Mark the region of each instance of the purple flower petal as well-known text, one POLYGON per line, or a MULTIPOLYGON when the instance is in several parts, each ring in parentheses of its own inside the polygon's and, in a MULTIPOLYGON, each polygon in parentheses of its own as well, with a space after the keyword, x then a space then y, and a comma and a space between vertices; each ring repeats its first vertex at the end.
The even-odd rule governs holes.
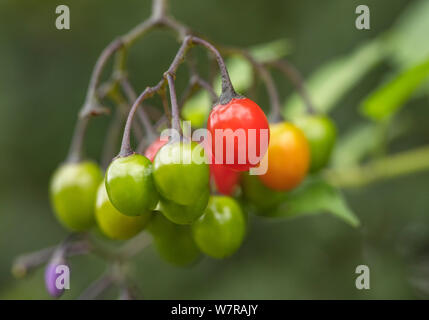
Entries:
POLYGON ((48 292, 51 296, 56 298, 60 297, 63 293, 65 289, 61 289, 57 288, 56 282, 57 278, 61 275, 61 273, 57 274, 56 271, 57 267, 62 264, 60 263, 54 263, 50 262, 47 266, 45 270, 45 285, 48 292))

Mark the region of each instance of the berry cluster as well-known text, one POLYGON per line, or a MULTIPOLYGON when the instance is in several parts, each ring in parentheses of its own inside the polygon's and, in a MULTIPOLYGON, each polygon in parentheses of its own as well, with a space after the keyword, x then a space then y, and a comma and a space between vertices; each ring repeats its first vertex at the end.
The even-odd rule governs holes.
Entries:
MULTIPOLYGON (((308 171, 317 171, 327 163, 335 140, 335 126, 326 116, 310 115, 298 119, 296 123, 280 122, 269 125, 264 113, 256 103, 245 97, 235 97, 223 104, 219 102, 213 109, 208 118, 208 131, 214 133, 216 129, 231 130, 231 135, 235 130, 243 129, 247 135, 250 129, 269 129, 270 139, 268 148, 260 151, 260 159, 267 157, 268 165, 266 173, 259 175, 250 175, 246 173, 252 165, 246 155, 244 163, 239 163, 239 143, 234 144, 234 162, 226 163, 227 149, 222 151, 220 162, 214 140, 209 151, 200 144, 185 138, 165 140, 156 139, 148 146, 143 155, 135 153, 115 158, 107 168, 104 178, 98 166, 92 162, 69 163, 62 166, 54 175, 51 186, 52 203, 59 220, 72 231, 88 231, 96 223, 101 231, 109 238, 123 240, 131 238, 146 228, 152 235, 159 253, 169 262, 180 265, 192 264, 197 258, 200 251, 214 258, 224 258, 231 255, 240 247, 246 233, 246 216, 240 205, 242 197, 256 205, 266 209, 274 193, 293 190, 306 176, 308 171), (194 162, 194 154, 212 158, 211 164, 194 162), (211 191, 222 195, 210 194, 210 175, 214 187, 211 191)), ((257 140, 253 142, 259 145, 259 135, 257 140)))
MULTIPOLYGON (((149 233, 158 252, 166 261, 179 266, 192 265, 204 254, 217 259, 229 257, 241 247, 247 232, 247 213, 245 204, 249 203, 259 208, 262 215, 270 216, 271 209, 285 199, 281 195, 297 187, 305 178, 309 171, 315 172, 327 165, 336 137, 335 127, 330 119, 309 109, 306 116, 287 122, 281 119, 275 91, 270 74, 247 53, 243 53, 261 72, 269 90, 272 110, 268 120, 263 110, 252 100, 236 93, 220 52, 209 42, 190 34, 188 30, 161 10, 164 1, 154 0, 155 5, 161 5, 147 22, 137 27, 133 33, 111 43, 103 52, 95 67, 87 98, 78 121, 67 161, 56 170, 50 183, 50 196, 54 212, 61 224, 75 235, 87 234, 98 229, 104 237, 115 240, 129 240, 144 230, 149 233), (120 63, 111 84, 103 94, 117 100, 122 95, 127 97, 131 106, 126 120, 120 152, 103 169, 96 163, 83 157, 83 142, 90 118, 104 113, 99 85, 100 76, 108 58, 117 51, 120 61, 124 59, 126 47, 135 40, 134 36, 156 26, 165 26, 177 32, 183 41, 173 61, 158 84, 147 88, 137 97, 120 63), (201 141, 184 134, 174 82, 178 67, 185 59, 190 48, 196 45, 202 46, 213 54, 219 67, 222 84, 219 98, 209 83, 205 81, 193 70, 193 77, 198 85, 210 92, 215 101, 207 119, 206 135, 201 141), (141 103, 154 95, 160 95, 166 111, 160 120, 176 133, 167 139, 158 136, 141 103), (145 138, 137 134, 140 144, 136 152, 131 146, 131 137, 137 130, 136 124, 145 126, 145 138), (261 174, 252 175, 252 170, 265 166, 266 170, 261 174), (168 107, 167 86, 170 94, 171 113, 168 107)), ((67 258, 74 249, 80 253, 90 251, 92 247, 75 248, 66 240, 57 249, 48 263, 45 275, 48 292, 57 298, 64 291, 53 285, 57 280, 56 267, 67 263, 67 258)))

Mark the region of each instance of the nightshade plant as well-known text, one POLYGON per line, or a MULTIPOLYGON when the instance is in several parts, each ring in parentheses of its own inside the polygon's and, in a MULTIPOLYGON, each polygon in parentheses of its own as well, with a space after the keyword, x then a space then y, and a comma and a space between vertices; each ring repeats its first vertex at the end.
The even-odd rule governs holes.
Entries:
MULTIPOLYGON (((240 57, 250 64, 264 82, 270 99, 271 113, 268 118, 273 122, 281 121, 279 96, 267 65, 257 59, 245 49, 213 45, 167 14, 167 0, 154 0, 152 15, 125 35, 111 42, 102 52, 94 68, 86 98, 78 118, 68 157, 53 176, 50 190, 53 210, 64 227, 74 233, 58 246, 52 254, 50 249, 18 258, 14 268, 16 274, 24 273, 46 262, 46 284, 49 294, 56 298, 64 292, 54 287, 55 276, 54 270, 59 261, 65 264, 70 257, 76 254, 95 253, 106 259, 109 264, 108 272, 88 288, 79 298, 86 299, 95 298, 113 284, 119 288, 123 297, 131 288, 129 276, 121 272, 120 264, 129 260, 149 243, 150 234, 160 255, 168 262, 183 266, 195 263, 203 253, 215 258, 225 258, 238 250, 246 235, 247 214, 243 211, 247 208, 240 186, 240 173, 256 166, 268 151, 269 124, 264 112, 255 102, 235 91, 222 55, 240 57), (141 37, 156 28, 167 28, 176 33, 181 45, 170 66, 154 86, 147 86, 139 96, 127 77, 126 65, 127 50, 141 37), (106 172, 103 180, 102 170, 97 164, 86 159, 84 155, 84 141, 91 118, 109 113, 102 105, 104 99, 109 99, 121 106, 130 105, 125 123, 120 151, 115 157, 111 145, 101 162, 106 172), (182 133, 180 110, 186 119, 193 119, 186 103, 201 89, 208 93, 213 104, 212 112, 206 115, 208 131, 213 134, 212 148, 194 141, 182 133), (214 138, 216 129, 231 130, 243 129, 248 140, 250 129, 257 130, 253 148, 257 151, 257 160, 251 163, 248 154, 244 154, 244 164, 237 161, 243 154, 237 143, 234 148, 234 163, 226 162, 226 148, 219 157, 214 138), (198 72, 188 50, 198 45, 209 51, 220 71, 220 96, 216 90, 215 78, 205 80, 198 72), (155 95, 160 95, 165 114, 157 121, 164 127, 169 124, 180 135, 166 140, 160 138, 142 103, 155 95), (188 62, 191 77, 188 88, 179 103, 176 95, 175 82, 176 72, 184 60, 188 62), (119 248, 109 248, 92 231, 96 226, 105 238, 119 240, 132 239, 119 248), (101 75, 107 63, 115 55, 113 75, 105 83, 101 83, 101 75), (200 156, 210 158, 213 163, 197 163, 183 155, 188 151, 190 155, 198 152, 200 156), (260 142, 263 130, 268 143, 264 147, 260 142), (136 150, 131 145, 131 134, 139 144, 136 150)), ((114 138, 114 132, 108 132, 107 143, 114 138)), ((248 90, 238 83, 239 89, 248 90)), ((287 156, 294 157, 293 150, 287 156)), ((306 170, 299 177, 304 178, 306 170)))
MULTIPOLYGON (((106 261, 107 271, 80 295, 80 299, 98 299, 109 287, 117 287, 120 298, 134 299, 141 297, 126 265, 132 262, 132 258, 152 242, 163 260, 178 266, 189 266, 198 262, 204 255, 217 259, 227 258, 238 250, 249 233, 248 224, 253 215, 272 218, 292 217, 324 211, 335 215, 354 227, 360 226, 359 220, 348 207, 336 186, 364 183, 374 178, 374 169, 384 165, 401 174, 395 161, 369 163, 365 168, 354 167, 351 173, 327 169, 338 134, 334 122, 313 103, 317 93, 309 94, 299 73, 284 57, 284 48, 275 43, 256 49, 247 49, 213 44, 173 18, 168 11, 167 0, 154 0, 151 16, 124 35, 111 42, 102 52, 95 65, 83 106, 80 110, 68 156, 52 176, 50 193, 53 210, 61 224, 72 233, 57 246, 18 257, 13 266, 14 275, 21 276, 44 264, 47 293, 57 298, 64 292, 55 287, 55 267, 60 264, 66 264, 75 255, 96 254, 106 261), (150 31, 161 28, 172 30, 181 44, 170 65, 154 86, 148 86, 138 95, 128 78, 127 53, 131 46, 150 31), (244 164, 236 161, 243 154, 234 147, 234 162, 228 164, 215 146, 195 141, 185 132, 183 120, 191 120, 192 128, 206 127, 214 138, 216 129, 243 129, 247 138, 251 129, 256 131, 256 145, 260 146, 263 130, 270 144, 259 148, 258 161, 251 164, 248 153, 244 155, 244 164), (106 147, 100 165, 84 157, 84 143, 91 118, 108 114, 102 103, 109 99, 118 106, 118 111, 106 136, 106 147), (285 110, 281 110, 279 93, 272 76, 273 69, 279 71, 291 81, 304 107, 300 109, 294 99, 287 102, 285 110), (210 62, 220 70, 205 79, 199 72, 189 51, 197 45, 210 53, 210 62), (177 98, 175 84, 176 72, 185 61, 189 69, 189 83, 181 98, 177 98), (260 79, 267 91, 270 105, 262 107, 243 94, 254 98, 255 79, 260 79), (146 100, 159 95, 164 113, 155 123, 148 115, 146 100), (261 175, 250 175, 248 170, 258 165, 259 161, 268 162, 267 172, 261 175), (115 58, 112 75, 104 83, 101 76, 109 60, 115 58), (160 128, 171 128, 180 134, 167 140, 159 137, 160 128), (183 155, 188 152, 209 159, 214 163, 199 163, 183 155), (118 154, 114 142, 123 126, 122 142, 118 154), (127 240, 119 246, 112 246, 106 239, 127 240), (128 114, 126 120, 123 115, 124 107, 128 114), (138 144, 132 148, 132 140, 138 144)), ((429 74, 428 61, 405 72, 365 100, 362 108, 369 117, 380 119, 385 116, 377 108, 391 91, 396 93, 400 82, 418 72, 421 82, 429 74)), ((411 95, 412 87, 401 98, 411 95)), ((400 107, 393 102, 390 110, 400 107)), ((420 158, 418 153, 409 156, 420 158)))

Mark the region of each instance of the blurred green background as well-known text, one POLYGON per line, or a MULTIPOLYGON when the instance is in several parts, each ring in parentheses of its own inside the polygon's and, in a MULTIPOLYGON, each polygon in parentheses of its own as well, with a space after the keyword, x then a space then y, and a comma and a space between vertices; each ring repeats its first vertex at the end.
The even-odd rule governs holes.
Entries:
MULTIPOLYGON (((237 254, 223 262, 206 258, 192 268, 183 269, 170 266, 160 259, 152 246, 138 256, 135 269, 136 281, 146 298, 151 299, 392 299, 426 298, 429 294, 428 249, 429 241, 429 171, 384 181, 362 188, 344 191, 349 204, 361 220, 361 228, 355 229, 328 215, 310 216, 292 220, 268 220, 252 217, 248 239, 237 254), (369 265, 371 272, 371 289, 360 291, 355 288, 355 267, 361 264, 369 265)), ((68 234, 56 221, 49 204, 48 185, 51 173, 65 158, 78 111, 83 102, 93 65, 101 51, 113 38, 124 33, 150 14, 150 0, 131 1, 127 0, 21 1, 1 0, 0 5, 0 294, 0 299, 49 299, 44 287, 43 270, 39 270, 22 279, 14 279, 10 271, 14 256, 58 243, 68 234), (55 7, 61 4, 69 4, 71 13, 71 31, 60 31, 55 28, 55 7)), ((289 59, 307 76, 329 61, 351 53, 365 41, 377 38, 392 30, 407 12, 427 1, 389 0, 344 1, 340 0, 317 1, 251 0, 171 0, 171 12, 175 17, 216 42, 246 47, 285 37, 293 44, 289 59), (371 30, 360 31, 355 28, 355 7, 366 3, 371 9, 371 30)), ((132 48, 129 66, 131 79, 138 90, 157 82, 175 54, 178 45, 170 34, 156 30, 132 48)), ((364 97, 382 82, 396 66, 395 61, 384 59, 338 101, 331 115, 339 126, 340 136, 363 119, 357 108, 364 97)), ((389 152, 403 151, 429 142, 429 112, 427 95, 420 95, 408 103, 397 117, 407 121, 409 129, 389 145, 389 152)), ((104 263, 96 257, 87 256, 71 259, 71 289, 63 298, 74 298, 94 279, 104 271, 104 263)), ((101 117, 92 122, 86 149, 90 157, 98 159, 109 118, 101 117)), ((282 100, 291 94, 292 88, 288 82, 277 74, 276 79, 282 100)), ((420 42, 427 42, 428 29, 416 26, 426 36, 420 42)), ((420 49, 410 44, 408 51, 421 53, 420 49)), ((261 95, 258 104, 267 104, 266 96, 261 95)), ((186 79, 179 79, 179 88, 184 86, 186 79)))

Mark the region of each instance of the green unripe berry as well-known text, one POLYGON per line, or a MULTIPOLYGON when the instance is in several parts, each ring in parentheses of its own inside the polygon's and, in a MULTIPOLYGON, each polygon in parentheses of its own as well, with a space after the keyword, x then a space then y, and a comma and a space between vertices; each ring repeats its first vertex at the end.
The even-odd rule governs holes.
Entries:
POLYGON ((151 214, 149 210, 142 215, 136 216, 127 216, 118 211, 111 203, 108 197, 104 182, 102 182, 99 187, 97 195, 95 213, 98 226, 104 235, 112 239, 119 240, 126 240, 133 237, 143 230, 150 220, 151 214))
POLYGON ((202 252, 214 258, 224 258, 229 256, 236 252, 241 245, 244 239, 246 230, 246 219, 238 203, 233 198, 225 196, 212 196, 203 216, 196 221, 192 226, 193 236, 197 245, 202 252))
POLYGON ((284 200, 285 196, 284 192, 275 191, 270 189, 264 185, 257 175, 251 175, 247 173, 243 173, 241 177, 241 183, 243 195, 244 199, 249 203, 256 207, 257 211, 254 212, 258 215, 265 216, 270 216, 274 213, 277 206, 284 200))
POLYGON ((162 147, 158 152, 154 160, 154 179, 157 188, 162 197, 181 205, 192 205, 209 187, 209 166, 204 161, 198 161, 205 158, 204 147, 194 142, 171 142, 162 147))
POLYGON ((158 203, 159 197, 154 184, 152 173, 152 164, 148 158, 138 154, 134 154, 129 156, 116 158, 110 165, 106 172, 106 178, 105 182, 108 195, 111 202, 118 211, 126 215, 135 216, 147 214, 147 212, 154 209, 158 203))
POLYGON ((94 206, 98 187, 103 178, 102 173, 98 165, 92 162, 87 161, 78 163, 67 163, 60 166, 53 175, 50 185, 50 198, 56 215, 61 223, 67 228, 73 231, 85 231, 90 229, 95 223, 94 212, 94 206))
POLYGON ((304 133, 309 143, 311 156, 310 167, 310 172, 315 172, 326 166, 329 161, 336 139, 337 132, 336 127, 332 120, 326 116, 320 115, 312 115, 308 116, 304 116, 296 119, 295 123, 304 133))
POLYGON ((184 225, 178 225, 173 223, 167 219, 159 212, 155 212, 148 226, 148 230, 152 235, 154 240, 154 244, 158 252, 163 259, 172 264, 178 266, 187 266, 196 262, 200 256, 200 252, 192 236, 190 226, 184 225))
POLYGON ((209 199, 210 193, 208 189, 196 200, 194 204, 186 206, 178 204, 172 201, 164 199, 160 199, 160 210, 168 219, 174 223, 179 224, 191 224, 203 214, 207 206, 209 199))

